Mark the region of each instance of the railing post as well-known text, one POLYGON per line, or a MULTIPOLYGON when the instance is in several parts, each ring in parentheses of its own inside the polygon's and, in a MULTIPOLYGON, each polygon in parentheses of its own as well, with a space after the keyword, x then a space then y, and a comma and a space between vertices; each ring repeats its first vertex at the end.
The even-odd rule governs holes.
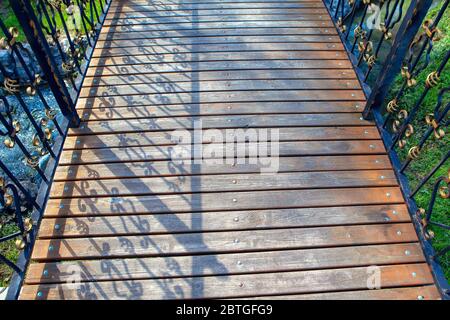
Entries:
POLYGON ((363 112, 364 119, 369 119, 373 109, 380 107, 383 103, 390 86, 401 69, 402 63, 410 45, 417 33, 433 1, 434 0, 412 0, 400 26, 390 51, 379 75, 373 87, 365 108, 363 112))
POLYGON ((55 61, 42 29, 36 16, 29 0, 10 0, 11 7, 14 12, 33 51, 45 75, 49 85, 60 108, 62 113, 69 121, 70 126, 75 127, 79 125, 80 119, 76 111, 74 103, 71 98, 67 87, 62 76, 58 73, 58 68, 55 61))

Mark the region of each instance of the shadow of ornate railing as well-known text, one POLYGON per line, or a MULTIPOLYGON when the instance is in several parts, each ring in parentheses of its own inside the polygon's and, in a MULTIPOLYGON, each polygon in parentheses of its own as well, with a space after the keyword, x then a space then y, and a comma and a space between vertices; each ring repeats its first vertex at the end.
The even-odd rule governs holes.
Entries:
MULTIPOLYGON (((367 98, 364 116, 375 120, 392 161, 425 253, 443 297, 448 299, 449 287, 440 264, 448 263, 449 246, 448 242, 449 154, 447 129, 449 104, 448 49, 449 39, 441 30, 448 19, 448 1, 415 0, 324 0, 356 71, 367 98), (440 240, 440 247, 433 249, 433 238, 440 240)), ((2 15, 0 22, 1 37, 0 46, 0 132, 4 142, 0 150, 0 277, 6 272, 3 265, 11 272, 9 299, 17 296, 47 198, 55 168, 69 126, 78 126, 80 120, 74 109, 91 55, 111 0, 9 0, 8 13, 18 21, 14 25, 2 15), (8 256, 2 248, 3 244, 12 244, 20 254, 19 258, 8 256)))
POLYGON ((89 60, 111 0, 12 0, 1 4, 2 14, 0 18, 0 135, 4 138, 0 151, 0 287, 9 285, 8 298, 15 298, 20 288, 49 191, 53 176, 68 128, 79 125, 80 120, 75 110, 75 104, 79 94, 89 60))
POLYGON ((445 265, 448 273, 450 250, 448 208, 450 178, 449 157, 449 141, 445 131, 448 129, 449 89, 450 82, 448 61, 450 56, 450 35, 440 29, 448 30, 449 12, 449 1, 417 0, 406 1, 402 0, 324 0, 356 71, 367 98, 364 116, 375 120, 391 159, 414 222, 426 256, 443 297, 449 298, 449 285, 440 264, 445 265))

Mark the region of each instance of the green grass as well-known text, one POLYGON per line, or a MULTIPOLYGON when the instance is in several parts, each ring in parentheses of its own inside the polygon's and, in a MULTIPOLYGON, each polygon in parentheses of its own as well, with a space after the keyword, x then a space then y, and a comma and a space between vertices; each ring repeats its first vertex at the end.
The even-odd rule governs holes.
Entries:
MULTIPOLYGON (((450 47, 450 9, 446 11, 439 24, 439 29, 442 31, 444 38, 434 44, 432 52, 430 65, 424 70, 420 74, 416 79, 417 85, 408 89, 399 101, 399 106, 408 110, 412 108, 424 89, 424 85, 427 75, 438 68, 450 47)), ((411 189, 414 189, 421 179, 431 171, 449 150, 450 143, 450 133, 447 131, 445 137, 440 140, 436 139, 433 135, 423 147, 418 158, 412 161, 407 171, 405 172, 410 182, 411 189)), ((425 119, 426 115, 433 112, 436 105, 439 91, 443 88, 450 86, 450 66, 449 62, 441 74, 439 84, 434 87, 430 90, 421 106, 415 121, 412 123, 414 128, 414 134, 407 141, 407 145, 401 150, 397 149, 401 159, 405 159, 410 148, 418 144, 422 135, 428 128, 425 119)), ((436 173, 430 180, 430 182, 415 196, 415 200, 418 206, 427 210, 431 195, 434 181, 439 177, 448 175, 449 161, 446 162, 436 173)), ((443 224, 450 225, 449 206, 449 200, 438 197, 434 206, 432 220, 443 224)), ((450 233, 438 227, 432 227, 431 230, 436 234, 432 242, 434 248, 438 251, 450 245, 450 233)), ((448 253, 440 258, 440 263, 447 278, 450 279, 450 254, 448 253)), ((403 80, 400 75, 391 89, 391 98, 398 90, 403 80)), ((434 18, 439 10, 440 6, 430 11, 428 18, 434 18)), ((443 107, 449 102, 450 94, 444 95, 443 107)))
MULTIPOLYGON (((16 262, 20 252, 18 250, 15 245, 15 239, 0 243, 0 253, 12 262, 16 262)), ((0 287, 6 287, 10 278, 12 274, 12 270, 6 265, 0 262, 0 287)), ((18 231, 18 227, 11 225, 4 225, 0 230, 0 238, 18 231)))

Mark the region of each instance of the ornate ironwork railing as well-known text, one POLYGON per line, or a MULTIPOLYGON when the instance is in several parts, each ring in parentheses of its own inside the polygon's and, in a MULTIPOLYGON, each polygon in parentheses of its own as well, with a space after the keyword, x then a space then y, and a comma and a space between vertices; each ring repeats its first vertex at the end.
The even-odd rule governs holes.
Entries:
POLYGON ((111 0, 12 0, 2 8, 0 20, 0 132, 2 138, 0 149, 0 275, 3 280, 10 276, 8 298, 15 298, 18 293, 50 187, 54 170, 69 126, 78 126, 80 121, 75 109, 75 105, 93 48, 95 44, 111 0))
POLYGON ((450 148, 447 131, 449 123, 450 91, 449 65, 450 49, 450 34, 444 34, 441 29, 448 28, 449 14, 449 0, 434 1, 430 0, 324 0, 357 73, 358 77, 367 97, 367 102, 364 112, 366 118, 374 118, 389 154, 413 219, 427 259, 433 270, 433 274, 444 298, 449 298, 450 291, 448 282, 439 263, 449 266, 450 236, 449 202, 450 170, 449 162, 450 148))

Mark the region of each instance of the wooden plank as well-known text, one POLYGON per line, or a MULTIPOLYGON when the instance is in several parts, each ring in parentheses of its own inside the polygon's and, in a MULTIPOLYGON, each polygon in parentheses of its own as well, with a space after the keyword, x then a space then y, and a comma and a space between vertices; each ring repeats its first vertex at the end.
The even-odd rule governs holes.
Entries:
POLYGON ((410 222, 410 217, 405 205, 379 205, 377 206, 361 206, 339 207, 280 209, 216 212, 204 212, 155 215, 141 215, 94 217, 60 218, 47 218, 42 221, 39 232, 39 239, 51 238, 113 236, 125 236, 129 234, 166 234, 188 232, 202 232, 281 228, 308 227, 386 223, 410 222), (141 226, 151 226, 145 229, 141 226))
POLYGON ((299 69, 294 69, 290 70, 284 69, 278 70, 261 70, 248 72, 237 70, 220 71, 184 72, 183 71, 163 74, 147 73, 138 74, 130 76, 124 75, 86 77, 83 83, 83 88, 102 86, 111 86, 140 84, 144 83, 169 87, 175 86, 181 82, 189 83, 193 86, 199 85, 201 81, 253 80, 274 79, 272 80, 303 79, 356 79, 355 73, 350 69, 308 69, 307 73, 299 69))
POLYGON ((325 43, 321 42, 317 43, 300 42, 296 43, 253 43, 249 44, 244 42, 245 43, 203 44, 199 46, 170 45, 154 46, 115 47, 109 48, 95 48, 93 54, 93 58, 98 58, 112 56, 132 56, 140 54, 148 55, 161 54, 189 54, 215 52, 235 52, 262 51, 266 52, 271 51, 301 51, 305 52, 312 51, 325 51, 329 50, 336 51, 336 50, 343 51, 344 49, 341 43, 325 43))
POLYGON ((294 3, 290 2, 284 3, 279 2, 271 3, 268 2, 264 3, 212 3, 190 4, 159 3, 147 4, 143 5, 141 4, 137 5, 133 3, 110 7, 109 13, 114 14, 118 12, 133 12, 137 11, 142 12, 180 11, 186 11, 209 10, 213 9, 216 10, 226 9, 224 10, 235 9, 279 9, 316 8, 324 8, 323 4, 319 2, 306 2, 294 3))
MULTIPOLYGON (((89 68, 87 72, 87 76, 100 76, 123 75, 147 73, 188 72, 220 71, 237 70, 272 70, 277 73, 279 69, 345 69, 351 68, 351 62, 344 60, 258 60, 254 61, 242 60, 237 61, 207 61, 199 63, 193 62, 176 62, 172 63, 158 62, 152 63, 97 67, 89 68)), ((195 77, 195 74, 192 74, 191 79, 195 77)))
MULTIPOLYGON (((187 160, 193 159, 193 155, 198 154, 197 160, 204 160, 206 164, 241 163, 239 164, 249 163, 244 157, 256 158, 255 153, 256 148, 261 149, 261 144, 254 145, 255 149, 249 152, 248 144, 245 143, 235 144, 235 149, 230 149, 227 157, 227 146, 220 144, 210 144, 202 150, 200 145, 195 145, 192 147, 185 145, 176 147, 168 146, 126 147, 106 149, 93 149, 64 151, 61 156, 59 165, 88 164, 116 162, 148 161, 171 160, 179 163, 182 160, 187 160), (234 160, 237 153, 238 161, 234 160), (207 159, 216 159, 212 161, 207 159), (230 154, 234 150, 233 155, 230 154), (201 155, 203 159, 199 159, 201 155), (239 150, 239 155, 236 150, 239 150)), ((378 140, 368 140, 358 141, 330 141, 325 143, 320 141, 309 142, 279 142, 279 154, 283 156, 296 156, 335 155, 366 155, 385 154, 383 143, 378 140)), ((272 161, 278 161, 278 155, 273 154, 268 157, 272 156, 272 161)), ((258 160, 257 164, 261 167, 267 166, 264 162, 258 160)), ((186 164, 191 164, 188 160, 186 164)), ((269 151, 274 149, 265 149, 269 151)))
POLYGON ((264 272, 287 271, 349 267, 369 265, 381 265, 399 263, 412 263, 425 262, 419 243, 379 245, 370 246, 296 250, 289 250, 266 252, 209 255, 193 257, 189 256, 140 258, 129 259, 90 260, 59 263, 39 263, 31 264, 28 270, 26 284, 43 283, 56 283, 67 282, 75 269, 81 270, 83 281, 90 281, 127 280, 149 278, 170 278, 182 276, 204 276, 221 274, 225 272, 229 274, 236 274, 264 272), (223 268, 198 268, 202 260, 207 266, 207 261, 215 261, 223 268), (178 266, 176 269, 168 270, 168 263, 178 266), (110 267, 111 272, 104 272, 105 263, 110 267), (408 251, 408 256, 403 252, 408 251))
MULTIPOLYGON (((178 139, 174 139, 172 131, 168 131, 148 132, 143 131, 119 134, 107 134, 76 136, 71 136, 67 137, 64 145, 64 150, 77 149, 91 149, 130 146, 168 145, 181 144, 186 143, 183 141, 179 142, 178 139)), ((379 135, 378 131, 375 127, 364 126, 360 127, 321 127, 323 128, 300 127, 284 128, 279 131, 279 141, 327 141, 350 140, 372 140, 379 139, 379 135)), ((94 114, 88 114, 87 118, 84 113, 81 115, 83 119, 89 118, 100 119, 105 119, 109 115, 106 111, 102 112, 94 109, 94 114), (104 118, 99 117, 105 114, 104 118)), ((224 137, 236 139, 236 131, 231 132, 226 129, 222 129, 216 132, 219 133, 224 137)), ((199 142, 204 143, 210 142, 207 136, 203 134, 199 138, 199 142)), ((135 112, 130 114, 137 118, 138 114, 135 112)), ((122 114, 120 112, 116 116, 118 120, 122 114)), ((117 108, 110 111, 114 114, 117 108)))
POLYGON ((320 36, 337 35, 337 31, 333 28, 295 28, 247 28, 211 29, 207 29, 195 30, 191 29, 179 30, 156 30, 156 29, 143 32, 124 32, 120 33, 112 32, 105 34, 99 37, 99 41, 104 41, 115 40, 113 41, 126 40, 153 39, 170 38, 212 37, 220 37, 227 36, 231 37, 238 36, 257 36, 262 35, 267 36, 271 35, 284 36, 298 36, 309 35, 320 36))
POLYGON ((365 97, 361 90, 345 90, 333 91, 333 95, 330 96, 330 91, 326 90, 309 90, 305 92, 300 92, 297 90, 266 90, 262 91, 235 91, 215 92, 214 94, 206 93, 197 93, 193 94, 185 93, 174 93, 176 94, 165 93, 148 95, 126 96, 111 98, 82 98, 78 99, 78 105, 87 108, 103 108, 151 105, 162 105, 164 106, 176 104, 194 104, 198 106, 200 102, 205 103, 220 103, 226 101, 230 103, 240 102, 244 103, 249 102, 293 102, 316 101, 336 101, 359 102, 365 99, 365 97))
MULTIPOLYGON (((34 247, 32 259, 36 261, 46 261, 78 259, 92 259, 110 257, 123 257, 160 256, 212 253, 239 252, 285 249, 325 247, 337 247, 341 246, 415 242, 418 238, 411 223, 402 224, 393 224, 307 228, 254 230, 246 231, 210 232, 198 234, 194 233, 183 233, 167 235, 148 235, 112 237, 74 238, 48 240, 44 239, 37 240, 34 247)), ((151 227, 143 225, 148 231, 151 227)))
MULTIPOLYGON (((313 101, 303 102, 281 102, 248 102, 244 103, 230 102, 231 103, 190 104, 162 106, 140 106, 90 109, 79 106, 78 113, 82 120, 109 120, 126 119, 153 118, 183 116, 234 115, 267 114, 303 114, 326 113, 353 113, 362 110, 364 101, 340 101, 318 102, 313 101)), ((342 139, 352 139, 353 133, 357 132, 358 138, 363 132, 367 136, 364 130, 369 129, 374 127, 355 128, 349 127, 335 127, 333 128, 323 128, 319 130, 308 128, 287 128, 282 130, 281 136, 284 132, 291 133, 296 137, 302 137, 304 132, 335 130, 344 132, 349 135, 327 135, 331 139, 337 139, 342 136, 342 139)), ((319 132, 314 136, 320 136, 319 132)), ((288 133, 284 137, 289 138, 288 133)), ((370 133, 369 138, 374 135, 370 133)))
POLYGON ((47 209, 43 215, 46 217, 83 216, 91 216, 119 214, 123 215, 153 213, 171 213, 231 210, 240 210, 286 208, 301 208, 331 206, 364 205, 391 204, 405 203, 398 187, 377 187, 375 188, 317 189, 247 192, 225 193, 183 194, 131 197, 115 197, 69 199, 50 199, 47 203, 47 209))
POLYGON ((433 285, 422 286, 401 288, 396 288, 372 290, 363 290, 339 292, 334 292, 310 294, 269 296, 246 298, 244 300, 291 300, 440 300, 441 297, 437 288, 433 285))
POLYGON ((222 15, 218 16, 214 15, 205 15, 197 16, 193 19, 192 15, 161 16, 157 16, 141 18, 135 18, 131 19, 127 18, 121 18, 109 20, 105 20, 103 25, 104 27, 115 26, 113 27, 126 25, 127 26, 145 25, 156 24, 172 24, 189 23, 192 25, 199 25, 208 22, 231 22, 254 21, 278 21, 282 22, 287 21, 330 21, 325 14, 317 15, 309 15, 296 13, 286 14, 268 13, 270 14, 244 14, 222 15))
MULTIPOLYGON (((254 275, 217 276, 209 277, 174 279, 168 283, 163 284, 158 280, 141 280, 117 282, 102 282, 82 284, 81 289, 72 284, 44 285, 29 285, 24 287, 20 299, 37 299, 37 291, 41 292, 39 299, 143 299, 218 298, 247 297, 257 295, 292 294, 311 292, 323 292, 344 290, 362 290, 367 289, 368 273, 369 268, 361 267, 359 268, 351 268, 305 271, 278 273, 269 273, 254 275)), ((381 288, 413 286, 421 286, 434 283, 428 266, 424 263, 417 264, 381 266, 379 270, 381 278, 381 288), (410 276, 414 272, 416 277, 410 276)), ((213 262, 211 267, 221 267, 213 262)))
MULTIPOLYGON (((195 25, 195 30, 212 29, 225 29, 254 28, 312 28, 310 27, 332 28, 333 24, 331 20, 325 21, 270 21, 228 21, 212 22, 210 21, 200 22, 195 25)), ((157 23, 150 25, 144 24, 113 26, 106 26, 102 28, 99 38, 104 40, 106 35, 111 34, 117 35, 124 32, 131 33, 137 32, 158 31, 192 30, 192 22, 182 22, 177 24, 171 23, 157 23)))
MULTIPOLYGON (((289 114, 275 115, 271 114, 259 115, 236 115, 214 116, 169 117, 163 118, 146 118, 130 119, 126 121, 116 120, 89 121, 83 122, 79 128, 71 128, 68 135, 78 135, 108 133, 130 132, 137 131, 160 131, 181 129, 188 130, 193 128, 201 123, 202 129, 213 129, 236 128, 246 131, 250 128, 264 128, 268 130, 272 128, 295 127, 317 127, 340 126, 367 126, 371 124, 369 121, 362 119, 359 113, 337 113, 335 114, 320 113, 316 114, 289 114)), ((233 130, 229 130, 227 134, 235 136, 233 130)))
POLYGON ((190 28, 171 30, 159 30, 156 28, 142 32, 110 32, 102 35, 102 37, 99 37, 99 41, 106 41, 113 40, 117 41, 122 40, 135 40, 144 39, 167 38, 206 37, 210 37, 225 36, 229 37, 240 36, 252 36, 256 35, 267 36, 271 35, 284 36, 301 35, 299 36, 307 35, 326 36, 331 35, 335 36, 337 33, 336 29, 319 27, 313 28, 306 28, 288 27, 284 28, 280 27, 276 28, 267 28, 263 27, 245 28, 238 27, 236 28, 219 28, 207 29, 205 28, 197 30, 190 28))
MULTIPOLYGON (((271 8, 263 9, 253 8, 247 9, 243 8, 231 9, 203 9, 199 8, 194 11, 192 10, 182 10, 152 11, 142 11, 126 12, 116 11, 118 12, 111 11, 106 15, 105 20, 129 19, 133 19, 157 17, 163 16, 164 17, 183 16, 187 16, 195 19, 197 17, 206 15, 210 16, 231 15, 291 15, 295 14, 300 15, 326 15, 328 11, 324 8, 271 8)), ((194 24, 195 20, 193 20, 194 24)))
POLYGON ((303 79, 301 80, 248 80, 216 81, 186 82, 170 83, 165 85, 148 83, 146 84, 124 85, 108 86, 85 88, 81 89, 80 97, 101 97, 139 95, 158 94, 171 93, 169 94, 181 93, 214 92, 252 90, 324 90, 322 89, 337 90, 341 89, 350 90, 360 89, 359 80, 329 80, 303 79))
POLYGON ((157 54, 144 54, 122 57, 115 57, 93 58, 90 63, 90 67, 113 65, 127 65, 153 63, 177 63, 184 62, 188 63, 214 61, 218 61, 267 60, 314 60, 346 60, 347 56, 341 51, 333 51, 290 51, 286 52, 278 51, 264 51, 244 52, 237 54, 234 52, 212 52, 196 54, 165 53, 157 54))
MULTIPOLYGON (((146 161, 142 162, 116 163, 104 163, 84 165, 73 165, 59 166, 56 171, 54 181, 79 180, 104 179, 119 178, 129 178, 152 175, 153 176, 164 176, 175 175, 173 176, 200 174, 220 174, 243 173, 261 173, 261 166, 258 164, 223 164, 195 165, 184 163, 178 163, 174 161, 146 161)), ((390 169, 391 167, 389 160, 386 155, 378 155, 376 156, 330 156, 296 157, 280 157, 278 172, 284 172, 346 170, 390 169)))
POLYGON ((397 186, 396 174, 391 170, 369 170, 363 171, 300 172, 274 173, 270 178, 259 173, 247 174, 219 175, 194 175, 180 178, 179 176, 127 178, 101 180, 53 182, 49 198, 71 198, 101 196, 132 196, 158 194, 217 192, 225 192, 261 190, 295 189, 364 187, 383 186, 397 186))
POLYGON ((321 42, 328 43, 339 42, 340 40, 339 36, 327 35, 266 35, 255 35, 253 36, 226 36, 204 37, 181 37, 167 38, 159 36, 159 37, 152 39, 128 40, 118 40, 98 41, 96 45, 97 48, 129 47, 142 46, 153 46, 176 45, 193 46, 197 45, 210 44, 235 43, 253 43, 270 42, 274 43, 281 42, 291 42, 295 43, 304 42, 321 42))

